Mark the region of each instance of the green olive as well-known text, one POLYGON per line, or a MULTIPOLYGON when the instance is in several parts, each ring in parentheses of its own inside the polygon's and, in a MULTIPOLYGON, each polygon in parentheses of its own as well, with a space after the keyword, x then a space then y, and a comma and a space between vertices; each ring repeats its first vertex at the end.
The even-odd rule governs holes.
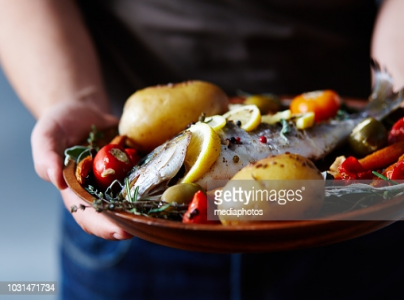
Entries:
POLYGON ((204 192, 206 194, 205 190, 199 185, 194 183, 181 183, 170 187, 164 192, 161 198, 161 200, 167 203, 174 204, 174 203, 179 204, 189 204, 192 200, 195 193, 200 190, 204 192))
POLYGON ((244 102, 244 104, 250 105, 252 104, 257 106, 260 110, 261 114, 274 113, 280 110, 281 106, 279 98, 277 96, 270 94, 264 94, 260 95, 252 95, 246 98, 244 102))
POLYGON ((363 157, 380 149, 387 144, 387 132, 385 128, 381 122, 373 118, 369 117, 364 120, 355 127, 351 133, 348 140, 351 148, 356 155, 363 157))

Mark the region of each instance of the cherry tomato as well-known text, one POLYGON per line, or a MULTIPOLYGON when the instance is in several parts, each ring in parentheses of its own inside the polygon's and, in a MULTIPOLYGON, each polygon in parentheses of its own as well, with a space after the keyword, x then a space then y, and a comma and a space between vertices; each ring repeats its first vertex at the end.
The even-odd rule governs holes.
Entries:
POLYGON ((290 105, 290 109, 293 114, 297 114, 310 112, 314 112, 316 122, 327 120, 331 118, 335 117, 340 107, 341 100, 339 96, 335 91, 331 90, 325 90, 321 91, 315 91, 301 94, 295 97, 292 101, 290 105))
POLYGON ((182 222, 185 223, 209 224, 213 224, 217 222, 213 221, 209 221, 207 218, 207 197, 205 193, 200 190, 195 193, 193 198, 185 214, 184 214, 182 222))
POLYGON ((140 159, 139 155, 138 155, 136 150, 132 148, 125 148, 125 151, 126 153, 129 157, 131 161, 133 166, 137 164, 137 163, 140 159))
POLYGON ((388 139, 388 143, 391 144, 396 143, 394 142, 404 141, 404 117, 402 118, 401 118, 394 124, 389 133, 388 139))
POLYGON ((115 179, 122 182, 132 168, 133 164, 130 158, 123 147, 117 144, 108 144, 99 150, 94 158, 93 165, 93 171, 96 183, 99 188, 104 190, 108 188, 115 179))

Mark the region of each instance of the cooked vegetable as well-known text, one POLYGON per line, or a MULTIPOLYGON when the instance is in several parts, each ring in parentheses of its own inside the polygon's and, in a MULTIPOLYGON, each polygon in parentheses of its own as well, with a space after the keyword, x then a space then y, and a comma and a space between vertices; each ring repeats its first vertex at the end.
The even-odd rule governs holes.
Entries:
POLYGON ((362 157, 372 153, 384 147, 387 143, 387 133, 382 123, 374 118, 366 118, 355 127, 351 133, 348 140, 350 146, 356 155, 362 157))
POLYGON ((344 160, 338 168, 338 175, 334 178, 337 179, 349 180, 364 179, 368 179, 368 180, 372 179, 373 175, 371 170, 367 169, 364 168, 361 164, 355 157, 351 156, 344 160))
POLYGON ((401 118, 394 124, 389 133, 388 139, 388 143, 391 144, 396 143, 394 142, 404 141, 404 117, 402 118, 401 118))
POLYGON ((213 221, 209 221, 207 217, 207 197, 205 193, 200 190, 195 193, 191 202, 188 208, 188 209, 183 216, 183 218, 182 222, 185 223, 208 224, 213 224, 217 222, 213 221))
POLYGON ((397 162, 392 170, 391 175, 390 173, 389 179, 394 180, 404 180, 404 161, 400 161, 398 162, 397 162))
POLYGON ((235 209, 254 210, 262 210, 263 215, 249 216, 220 215, 221 222, 226 225, 261 220, 272 220, 295 219, 306 218, 317 213, 324 201, 324 190, 320 186, 325 184, 323 178, 320 172, 312 162, 306 158, 297 154, 283 154, 263 159, 247 166, 237 173, 224 187, 222 191, 223 195, 229 194, 233 191, 242 191, 243 198, 236 201, 224 201, 218 204, 218 209, 223 210, 235 209), (256 200, 251 200, 253 194, 256 200), (249 198, 245 197, 250 194, 249 198))
POLYGON ((397 161, 400 156, 404 154, 404 141, 398 142, 383 148, 363 158, 358 160, 359 162, 365 170, 377 170, 383 168, 392 164, 397 161))
POLYGON ((133 147, 141 151, 150 151, 162 144, 186 128, 190 123, 198 121, 199 116, 204 113, 208 116, 224 113, 227 109, 228 99, 225 93, 217 86, 206 82, 198 81, 190 81, 182 83, 151 87, 140 90, 130 96, 125 105, 119 126, 119 134, 128 136, 128 144, 133 147))
POLYGON ((232 180, 246 179, 269 180, 285 180, 318 179, 323 179, 321 173, 311 161, 304 157, 298 154, 280 154, 275 156, 271 156, 258 161, 245 167, 234 176, 232 180))
POLYGON ((93 159, 91 155, 90 155, 88 156, 87 156, 77 164, 76 170, 75 173, 77 181, 82 185, 86 184, 90 178, 90 176, 92 172, 93 159))
POLYGON ((97 185, 100 189, 105 190, 111 185, 113 181, 117 180, 122 183, 123 179, 127 176, 129 171, 132 169, 133 165, 132 161, 125 151, 123 147, 117 144, 108 144, 99 150, 97 154, 95 155, 93 163, 93 171, 95 180, 97 185))
POLYGON ((339 95, 335 91, 329 90, 325 90, 321 91, 315 91, 301 94, 292 99, 290 106, 291 114, 297 114, 301 113, 314 112, 316 122, 327 120, 331 118, 335 117, 340 107, 341 101, 339 95))
POLYGON ((402 168, 401 166, 396 170, 395 170, 398 164, 402 165, 401 164, 403 161, 404 163, 404 153, 396 162, 389 166, 383 171, 382 175, 386 176, 389 179, 393 180, 392 176, 397 180, 398 179, 404 180, 404 172, 402 175, 401 172, 402 168), (394 176, 393 176, 393 172, 394 172, 394 176))
POLYGON ((343 157, 339 157, 330 168, 331 172, 336 179, 352 180, 359 179, 372 179, 372 172, 378 170, 385 168, 382 175, 387 177, 389 179, 393 180, 392 176, 396 179, 404 179, 404 175, 401 164, 398 164, 404 160, 404 142, 398 142, 373 153, 359 160, 352 156, 345 159, 345 157, 341 163, 343 157), (339 173, 332 173, 332 169, 337 169, 339 173))

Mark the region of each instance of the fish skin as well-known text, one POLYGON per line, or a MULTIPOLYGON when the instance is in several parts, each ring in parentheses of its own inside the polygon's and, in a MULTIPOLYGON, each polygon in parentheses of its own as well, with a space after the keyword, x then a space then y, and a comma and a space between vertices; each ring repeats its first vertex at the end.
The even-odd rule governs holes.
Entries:
MULTIPOLYGON (((392 92, 393 82, 391 77, 386 71, 382 71, 377 63, 373 61, 372 66, 375 72, 375 84, 369 99, 368 104, 363 112, 349 116, 341 120, 334 119, 319 123, 312 127, 304 130, 298 130, 292 121, 288 121, 289 131, 281 136, 282 125, 278 123, 273 125, 262 123, 253 131, 246 132, 231 121, 227 122, 225 127, 217 131, 221 141, 221 151, 219 157, 206 173, 196 183, 207 189, 215 188, 211 183, 215 181, 229 180, 244 167, 268 156, 286 153, 296 153, 313 160, 317 160, 323 158, 346 140, 355 126, 367 117, 371 117, 380 120, 391 112, 398 108, 403 101, 404 88, 396 93, 392 92), (233 137, 240 137, 241 144, 233 144, 228 142, 233 137), (261 143, 259 137, 264 135, 267 139, 267 143, 261 143)), ((173 152, 171 148, 175 145, 170 141, 156 149, 152 154, 153 158, 143 166, 139 167, 131 176, 131 191, 136 186, 140 186, 139 195, 152 193, 153 188, 157 188, 161 185, 167 185, 172 174, 162 177, 159 168, 165 166, 157 159, 162 156, 160 152, 169 152, 171 158, 176 160, 172 164, 182 164, 185 156, 183 149, 180 153, 173 152), (153 182, 153 187, 142 187, 142 185, 149 185, 153 182), (143 173, 155 173, 150 175, 143 175, 143 173)), ((181 166, 176 166, 175 170, 179 170, 181 166)), ((178 136, 184 135, 186 131, 178 136)), ((170 157, 165 154, 165 158, 170 157)))
POLYGON ((347 138, 352 130, 363 118, 361 118, 338 121, 334 120, 329 122, 325 122, 305 130, 298 130, 293 122, 288 122, 289 130, 284 136, 280 135, 282 128, 281 124, 267 124, 263 123, 257 128, 250 132, 246 132, 232 122, 227 122, 226 126, 218 132, 222 142, 222 147, 219 157, 206 174, 199 179, 196 183, 209 190, 215 188, 214 181, 228 180, 236 173, 249 164, 272 155, 287 153, 297 153, 312 160, 317 160, 322 158, 332 151, 347 138), (241 144, 230 144, 226 147, 226 141, 232 137, 240 137, 241 144), (266 144, 259 141, 260 136, 265 136, 267 140, 266 144), (238 160, 233 160, 234 155, 238 157, 238 160))
MULTIPOLYGON (((184 162, 186 151, 191 139, 191 132, 185 131, 156 149, 148 157, 147 162, 140 166, 135 167, 129 176, 130 193, 132 197, 137 186, 139 187, 138 196, 141 197, 146 195, 150 197, 165 190, 169 182, 179 171, 184 162)), ((126 187, 123 187, 121 193, 126 199, 126 187)))
POLYGON ((395 93, 393 91, 393 80, 386 70, 381 70, 380 65, 375 61, 370 61, 375 75, 375 83, 367 105, 363 112, 351 115, 347 118, 341 120, 335 119, 319 123, 312 127, 304 130, 298 130, 293 122, 288 122, 289 132, 282 137, 281 133, 282 127, 279 123, 271 125, 263 123, 257 128, 250 132, 246 132, 231 122, 227 122, 226 126, 218 132, 222 142, 222 148, 218 160, 210 167, 209 171, 196 182, 207 190, 216 188, 214 181, 228 180, 236 173, 249 164, 269 156, 286 153, 296 153, 315 161, 324 157, 346 141, 354 127, 366 118, 371 117, 380 120, 396 109, 403 103, 404 95, 404 88, 395 93), (233 144, 226 147, 224 142, 232 137, 240 137, 241 144, 233 144), (266 136, 267 143, 260 143, 259 136, 266 136), (239 157, 237 162, 233 162, 233 156, 239 157))

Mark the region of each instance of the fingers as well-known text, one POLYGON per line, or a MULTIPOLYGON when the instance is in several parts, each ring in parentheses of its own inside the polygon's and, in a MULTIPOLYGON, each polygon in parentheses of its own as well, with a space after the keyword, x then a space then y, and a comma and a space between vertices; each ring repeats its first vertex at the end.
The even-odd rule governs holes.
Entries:
MULTIPOLYGON (((57 105, 43 115, 38 121, 33 130, 31 137, 32 152, 33 156, 35 169, 38 175, 43 179, 50 182, 60 189, 67 209, 70 210, 71 206, 78 206, 84 202, 75 195, 67 186, 63 177, 64 149, 80 143, 88 136, 92 125, 95 125, 97 129, 103 129, 112 127, 117 125, 118 119, 112 115, 106 114, 87 104, 79 103, 62 103, 57 105)), ((78 224, 88 233, 109 240, 119 240, 132 238, 132 236, 117 226, 104 215, 97 212, 92 207, 84 211, 80 210, 72 215, 78 224)))
MULTIPOLYGON (((84 210, 79 210, 76 212, 72 213, 74 218, 78 224, 82 227, 84 231, 88 233, 105 239, 112 240, 123 240, 132 238, 133 236, 123 230, 107 218, 104 214, 96 212, 93 208, 88 208, 84 210)), ((69 189, 64 189, 61 193, 64 200, 66 206, 68 210, 74 205, 78 206, 85 203, 81 200, 69 189)))
POLYGON ((59 189, 64 189, 67 187, 62 175, 64 154, 64 150, 69 147, 80 142, 87 137, 92 125, 100 129, 111 127, 117 125, 118 121, 116 117, 103 113, 95 108, 84 104, 72 103, 74 104, 60 104, 56 106, 41 117, 35 126, 31 136, 32 151, 35 169, 38 175, 43 179, 52 183, 59 189))
POLYGON ((53 120, 44 118, 37 122, 31 135, 31 143, 35 169, 38 175, 43 179, 52 183, 59 189, 65 189, 67 186, 63 178, 62 172, 63 164, 63 153, 67 143, 66 142, 65 134, 63 130, 58 124, 53 122, 53 120))

